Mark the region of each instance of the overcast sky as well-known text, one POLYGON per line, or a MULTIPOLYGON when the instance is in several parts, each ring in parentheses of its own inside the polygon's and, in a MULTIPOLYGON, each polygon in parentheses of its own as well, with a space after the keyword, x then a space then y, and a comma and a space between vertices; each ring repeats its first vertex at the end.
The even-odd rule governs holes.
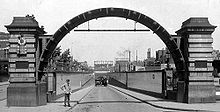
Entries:
MULTIPOLYGON (((65 23, 72 18, 84 12, 98 8, 111 7, 125 8, 137 11, 146 15, 153 19, 163 26, 170 34, 174 34, 181 26, 182 22, 191 17, 208 17, 211 24, 218 26, 213 34, 214 41, 213 45, 214 49, 220 49, 220 44, 218 44, 220 41, 220 0, 1 0, 0 9, 0 31, 7 32, 6 28, 3 26, 10 24, 14 16, 24 16, 27 14, 34 14, 36 19, 39 23, 39 25, 44 25, 47 34, 54 34, 55 31, 65 23)), ((123 52, 123 51, 128 49, 132 51, 132 59, 135 59, 135 50, 139 51, 138 52, 138 59, 142 59, 146 58, 146 52, 148 48, 152 48, 153 53, 151 54, 155 56, 155 50, 161 49, 165 46, 158 36, 157 36, 151 32, 137 33, 82 33, 71 31, 59 44, 64 49, 70 48, 72 52, 73 57, 78 60, 82 61, 86 60, 91 65, 94 60, 114 60, 114 58, 119 57, 119 52, 123 52)), ((113 18, 102 18, 95 20, 90 21, 90 29, 95 29, 100 28, 102 29, 121 28, 134 29, 134 22, 130 20, 126 20, 123 18, 113 18)), ((80 24, 79 28, 87 28, 87 23, 85 23, 81 25, 80 24)), ((141 29, 146 28, 139 24, 137 24, 137 28, 141 29)))

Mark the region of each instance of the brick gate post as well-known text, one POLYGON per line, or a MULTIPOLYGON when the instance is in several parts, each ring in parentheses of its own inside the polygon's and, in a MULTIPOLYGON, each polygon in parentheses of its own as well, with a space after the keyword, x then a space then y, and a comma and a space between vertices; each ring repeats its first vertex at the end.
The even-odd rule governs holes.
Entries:
POLYGON ((189 19, 182 23, 182 26, 180 30, 176 31, 177 34, 181 36, 181 41, 180 48, 184 56, 186 62, 187 74, 188 75, 185 82, 186 82, 186 102, 191 103, 215 102, 216 101, 215 97, 215 93, 214 78, 212 74, 213 70, 212 63, 213 59, 211 54, 213 50, 212 44, 213 42, 212 34, 215 30, 216 26, 211 25, 208 20, 208 18, 189 18, 189 19))
POLYGON ((46 84, 42 83, 39 83, 37 67, 38 57, 39 57, 38 40, 39 35, 41 35, 45 33, 44 29, 39 27, 38 23, 35 19, 34 16, 30 16, 28 15, 25 17, 14 17, 12 23, 9 25, 5 26, 10 34, 9 42, 10 46, 9 51, 9 64, 10 84, 7 90, 7 105, 10 106, 36 106, 46 104, 46 84))

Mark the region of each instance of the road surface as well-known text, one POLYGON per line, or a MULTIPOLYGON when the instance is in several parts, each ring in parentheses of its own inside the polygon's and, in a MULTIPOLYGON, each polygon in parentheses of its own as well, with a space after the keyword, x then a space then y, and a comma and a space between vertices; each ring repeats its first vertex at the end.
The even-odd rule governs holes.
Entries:
POLYGON ((156 108, 140 101, 126 95, 110 87, 96 86, 98 87, 94 87, 94 89, 87 94, 79 103, 73 107, 70 108, 69 112, 160 112, 167 111, 169 110, 165 110, 157 108, 156 108))

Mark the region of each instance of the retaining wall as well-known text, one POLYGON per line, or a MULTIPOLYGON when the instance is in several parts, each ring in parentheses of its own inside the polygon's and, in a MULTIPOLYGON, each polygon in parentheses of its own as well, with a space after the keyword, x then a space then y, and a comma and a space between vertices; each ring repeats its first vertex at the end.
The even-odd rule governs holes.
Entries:
POLYGON ((85 85, 86 83, 92 79, 93 79, 93 77, 92 73, 85 73, 81 72, 73 73, 67 73, 69 72, 65 73, 59 72, 57 73, 56 74, 56 94, 58 95, 63 93, 63 92, 60 88, 66 81, 66 79, 70 79, 70 84, 72 89, 75 90, 73 89, 78 89, 85 85))
POLYGON ((110 78, 109 83, 118 86, 123 86, 129 89, 145 93, 150 95, 162 97, 164 96, 165 80, 163 80, 165 76, 165 72, 162 70, 156 70, 152 71, 140 71, 132 72, 114 73, 110 73, 106 75, 110 78), (118 84, 117 82, 118 80, 118 84))

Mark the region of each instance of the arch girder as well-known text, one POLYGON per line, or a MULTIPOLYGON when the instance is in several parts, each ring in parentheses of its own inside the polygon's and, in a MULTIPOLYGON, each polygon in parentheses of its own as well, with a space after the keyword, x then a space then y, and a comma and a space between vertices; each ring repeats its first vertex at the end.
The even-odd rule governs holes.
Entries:
MULTIPOLYGON (((185 64, 185 62, 182 54, 180 50, 175 42, 172 38, 170 34, 158 23, 152 19, 145 15, 138 12, 127 9, 119 8, 113 8, 109 7, 111 8, 102 8, 89 11, 81 14, 71 19, 58 29, 55 33, 51 38, 48 43, 46 47, 47 50, 44 50, 41 56, 41 60, 43 60, 42 62, 47 62, 47 61, 50 57, 55 49, 57 45, 63 38, 66 34, 67 34, 73 29, 79 25, 90 20, 105 17, 119 17, 133 20, 141 24, 142 24, 150 29, 160 37, 160 38, 165 44, 169 50, 174 60, 177 69, 180 70, 184 70, 185 64)), ((46 67, 48 65, 46 64, 41 64, 41 62, 40 61, 40 65, 39 69, 42 70, 42 68, 46 67)))

